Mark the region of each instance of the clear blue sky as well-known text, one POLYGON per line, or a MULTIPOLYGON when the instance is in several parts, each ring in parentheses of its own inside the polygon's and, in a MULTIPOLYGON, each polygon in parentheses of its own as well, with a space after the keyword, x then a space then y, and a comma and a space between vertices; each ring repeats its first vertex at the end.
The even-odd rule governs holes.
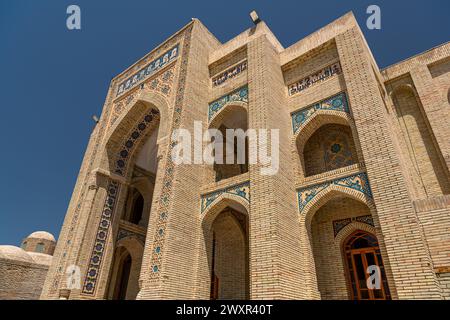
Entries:
POLYGON ((170 1, 130 0, 124 1, 102 0, 0 0, 0 90, 1 94, 0 139, 2 148, 0 160, 1 175, 0 192, 0 244, 19 244, 22 238, 36 230, 47 230, 58 236, 90 133, 93 127, 92 114, 100 114, 110 79, 148 52, 195 17, 200 19, 218 39, 224 42, 251 26, 248 13, 255 8, 284 46, 287 47, 352 9, 360 23, 380 67, 386 66, 450 40, 450 25, 449 20, 450 0, 409 1, 403 0, 388 1, 342 0, 288 1, 282 0, 170 1), (382 31, 365 29, 366 9, 369 4, 378 4, 382 11, 382 31), (66 27, 66 9, 69 4, 80 5, 82 15, 82 31, 69 31, 66 27))

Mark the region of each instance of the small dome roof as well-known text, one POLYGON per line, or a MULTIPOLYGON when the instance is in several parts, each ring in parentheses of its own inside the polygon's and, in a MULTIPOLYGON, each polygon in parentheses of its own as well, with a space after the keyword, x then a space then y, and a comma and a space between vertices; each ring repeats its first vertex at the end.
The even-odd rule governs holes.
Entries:
POLYGON ((34 252, 26 252, 30 255, 34 262, 38 264, 50 266, 52 261, 52 256, 47 254, 34 252))
POLYGON ((31 238, 38 239, 47 240, 51 241, 56 242, 56 241, 54 237, 51 233, 44 231, 37 231, 32 233, 26 238, 31 238))
POLYGON ((25 262, 33 263, 34 261, 30 255, 27 252, 20 248, 15 246, 9 245, 0 245, 0 259, 6 259, 25 262))

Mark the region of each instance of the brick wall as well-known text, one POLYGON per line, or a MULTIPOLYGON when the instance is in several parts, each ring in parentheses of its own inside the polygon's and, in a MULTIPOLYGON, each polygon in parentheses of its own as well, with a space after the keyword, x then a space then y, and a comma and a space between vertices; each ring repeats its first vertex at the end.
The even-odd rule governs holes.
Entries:
POLYGON ((10 259, 0 259, 0 300, 35 300, 39 299, 43 286, 48 269, 48 266, 25 262, 9 260, 10 259))

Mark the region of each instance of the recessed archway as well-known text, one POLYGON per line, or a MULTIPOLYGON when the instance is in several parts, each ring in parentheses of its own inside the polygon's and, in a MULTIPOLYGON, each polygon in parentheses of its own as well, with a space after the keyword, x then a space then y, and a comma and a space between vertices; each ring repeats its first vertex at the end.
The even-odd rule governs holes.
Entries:
MULTIPOLYGON (((217 182, 226 179, 248 172, 248 138, 244 137, 241 139, 234 135, 229 139, 227 136, 227 129, 239 130, 240 129, 243 134, 248 130, 248 121, 247 104, 242 102, 235 102, 232 104, 227 104, 210 120, 209 129, 217 129, 220 133, 222 137, 222 142, 214 144, 217 151, 220 147, 223 156, 220 160, 214 163, 213 168, 214 180, 217 182), (227 156, 227 152, 232 152, 233 162, 229 163, 227 156)), ((218 137, 212 137, 211 142, 215 142, 218 137)))
POLYGON ((143 242, 146 236, 151 213, 156 176, 158 169, 158 142, 166 136, 168 118, 162 118, 163 114, 167 115, 167 102, 156 94, 146 95, 144 92, 123 116, 118 118, 107 143, 104 162, 113 178, 120 176, 120 180, 126 182, 121 187, 117 203, 117 217, 112 224, 117 231, 113 240, 120 238, 119 242, 114 244, 115 248, 113 255, 105 266, 109 268, 108 289, 103 295, 110 299, 135 299, 139 291, 138 279, 140 274, 143 252, 143 242), (121 238, 125 235, 130 235, 125 238, 121 238))
MULTIPOLYGON (((353 297, 351 284, 348 277, 344 244, 342 237, 346 238, 347 233, 358 229, 372 233, 376 237, 377 232, 374 223, 373 214, 375 209, 372 203, 362 196, 358 197, 349 192, 343 190, 330 188, 329 190, 322 193, 305 211, 305 226, 307 230, 311 251, 311 262, 314 266, 318 288, 321 298, 325 300, 333 300, 352 299, 353 297), (343 224, 346 227, 342 229, 343 224)), ((387 261, 386 256, 382 246, 378 246, 379 261, 387 261)), ((387 281, 386 274, 383 266, 383 279, 387 285, 387 281)), ((362 276, 369 276, 367 273, 362 276)))
POLYGON ((389 287, 387 283, 387 278, 378 240, 374 233, 363 230, 356 229, 342 242, 342 250, 343 258, 345 261, 345 270, 350 294, 352 300, 390 300, 391 298, 389 287))
POLYGON ((358 149, 358 144, 356 128, 351 117, 348 113, 340 111, 318 110, 299 127, 295 134, 295 145, 298 167, 298 171, 302 180, 306 177, 349 166, 362 161, 358 149))
POLYGON ((134 300, 139 292, 139 286, 138 282, 141 268, 143 251, 143 244, 133 236, 132 236, 121 239, 117 242, 112 265, 109 286, 108 298, 114 300, 134 300))
POLYGON ((200 272, 200 276, 209 278, 199 280, 206 285, 205 291, 210 299, 242 300, 250 298, 249 249, 249 232, 248 211, 243 205, 227 197, 225 197, 207 210, 203 219, 202 225, 204 238, 204 246, 206 261, 200 261, 200 266, 208 269, 200 272))
POLYGON ((349 166, 357 162, 357 154, 351 129, 348 125, 334 124, 325 124, 316 130, 306 142, 302 153, 303 155, 303 159, 302 163, 304 167, 305 177, 319 174, 325 172, 349 166))

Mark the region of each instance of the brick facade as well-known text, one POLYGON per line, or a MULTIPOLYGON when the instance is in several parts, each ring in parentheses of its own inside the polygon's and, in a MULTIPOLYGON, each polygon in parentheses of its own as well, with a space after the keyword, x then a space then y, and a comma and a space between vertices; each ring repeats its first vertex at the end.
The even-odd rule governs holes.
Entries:
MULTIPOLYGON (((41 297, 55 300, 62 296, 73 299, 208 299, 212 296, 224 299, 345 299, 352 297, 343 246, 347 238, 359 230, 375 237, 392 299, 449 299, 450 249, 450 167, 449 44, 445 44, 383 70, 379 69, 353 16, 349 13, 285 50, 263 21, 222 45, 196 18, 146 56, 112 80, 100 120, 92 133, 41 297), (171 156, 177 146, 171 142, 173 130, 186 129, 193 134, 200 122, 203 128, 279 129, 279 170, 273 175, 261 175, 262 163, 250 163, 244 170, 239 166, 219 167, 209 164, 175 164, 171 156), (65 271, 70 264, 81 268, 81 288, 65 288, 65 271), (144 212, 132 223, 133 210, 144 212), (137 190, 143 196, 142 204, 137 201, 137 190)), ((249 156, 257 151, 248 145, 249 156)), ((205 148, 209 141, 197 141, 205 148)))

